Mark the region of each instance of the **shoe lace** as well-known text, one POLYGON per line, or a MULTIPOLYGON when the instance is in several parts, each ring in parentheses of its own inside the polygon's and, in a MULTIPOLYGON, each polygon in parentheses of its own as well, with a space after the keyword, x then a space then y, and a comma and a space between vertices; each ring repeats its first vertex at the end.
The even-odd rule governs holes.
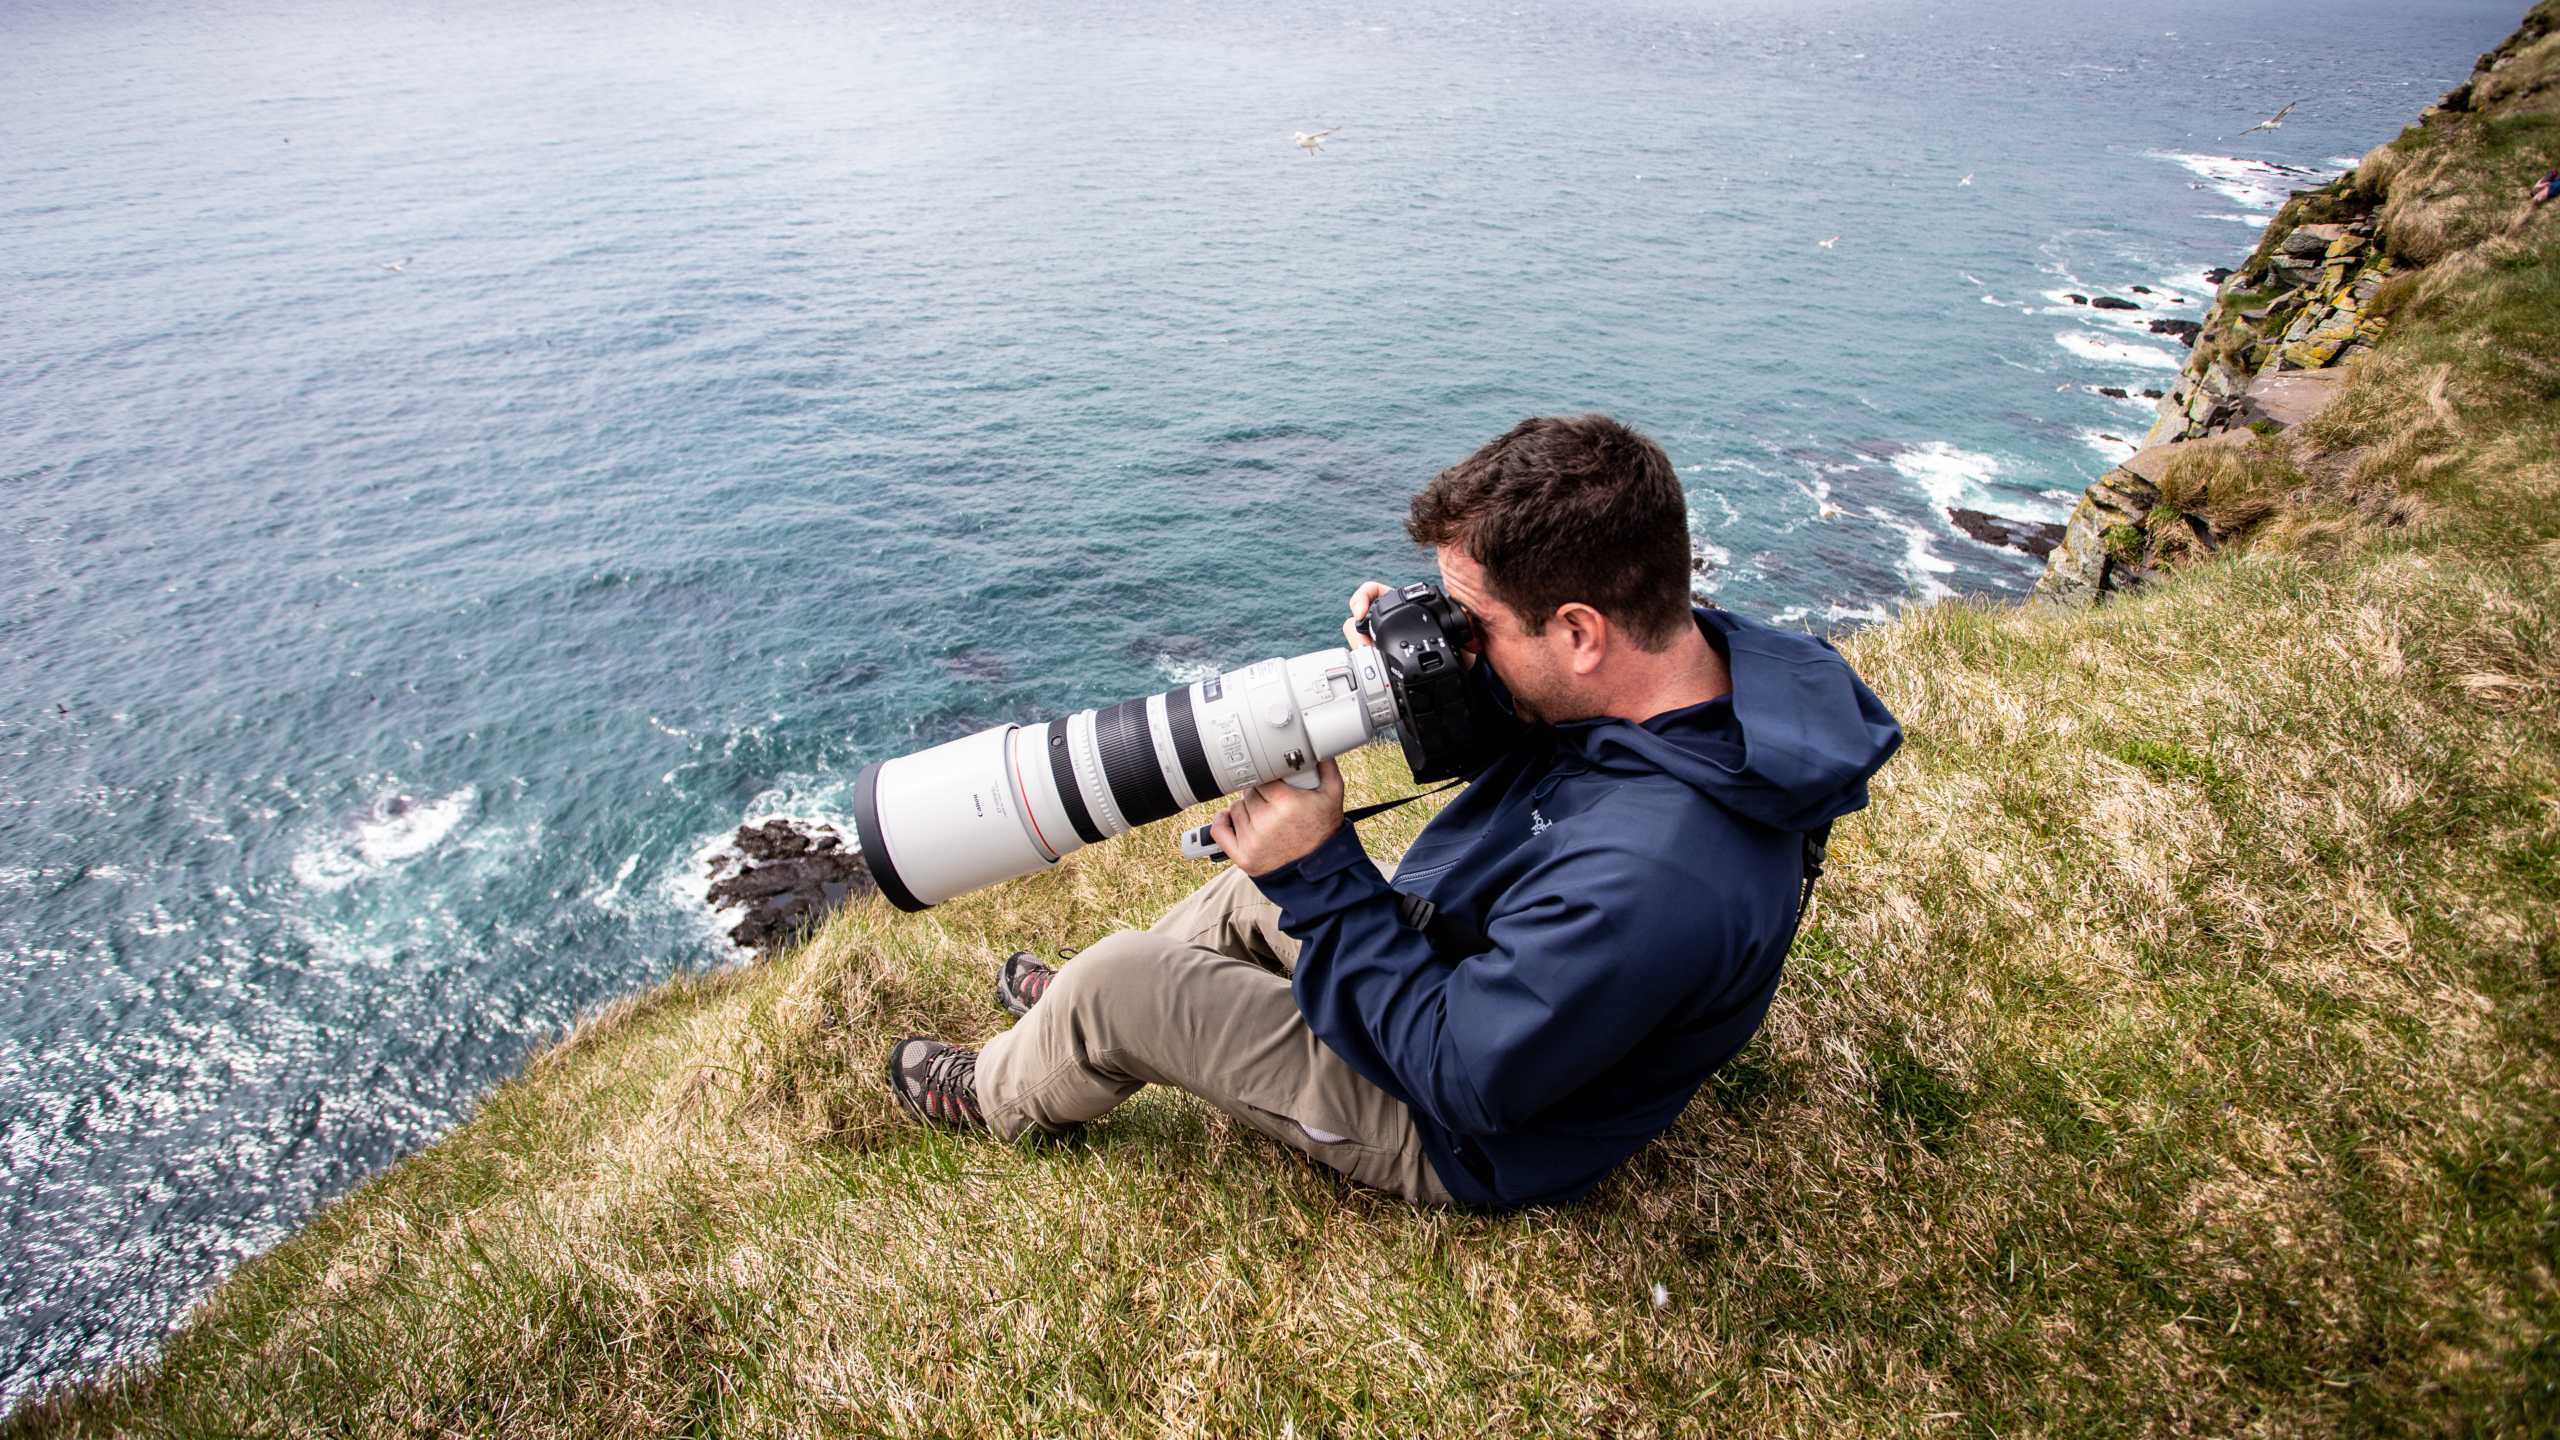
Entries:
MULTIPOLYGON (((1026 1002, 1036 1004, 1043 996, 1055 973, 1052 967, 1034 961, 1022 968, 1016 978, 1015 987, 1026 1002)), ((1072 958, 1077 952, 1074 948, 1060 947, 1054 953, 1061 963, 1072 958)))
POLYGON ((961 1118, 952 1107, 965 1110, 967 1119, 975 1120, 981 1118, 975 1095, 975 1072, 977 1057, 974 1051, 955 1047, 934 1054, 926 1063, 921 1084, 928 1106, 940 1106, 937 1112, 945 1118, 961 1118))

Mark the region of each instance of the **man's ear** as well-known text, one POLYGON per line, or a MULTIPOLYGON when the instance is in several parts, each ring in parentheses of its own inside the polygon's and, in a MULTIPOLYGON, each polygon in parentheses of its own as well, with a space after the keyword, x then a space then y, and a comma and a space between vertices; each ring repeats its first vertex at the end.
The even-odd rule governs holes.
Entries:
POLYGON ((1600 666, 1615 638, 1606 617, 1589 605, 1579 602, 1569 602, 1557 610, 1549 625, 1562 628, 1567 644, 1566 662, 1571 672, 1578 676, 1591 674, 1600 666))

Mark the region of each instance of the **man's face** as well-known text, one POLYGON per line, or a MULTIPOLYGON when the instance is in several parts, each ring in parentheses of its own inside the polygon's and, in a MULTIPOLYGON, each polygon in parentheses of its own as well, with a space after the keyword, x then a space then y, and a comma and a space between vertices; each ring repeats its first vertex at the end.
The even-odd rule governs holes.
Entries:
POLYGON ((1445 545, 1435 548, 1443 591, 1470 615, 1475 637, 1468 649, 1492 665, 1513 698, 1514 708, 1525 722, 1548 723, 1576 716, 1570 690, 1571 678, 1551 652, 1554 626, 1544 635, 1531 635, 1512 610, 1491 595, 1481 567, 1461 549, 1445 545))

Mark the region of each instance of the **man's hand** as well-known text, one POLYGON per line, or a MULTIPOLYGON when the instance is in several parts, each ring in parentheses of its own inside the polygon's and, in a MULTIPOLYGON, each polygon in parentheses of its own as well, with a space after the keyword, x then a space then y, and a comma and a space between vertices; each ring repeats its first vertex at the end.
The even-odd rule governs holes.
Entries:
POLYGON ((1280 781, 1268 782, 1241 793, 1233 804, 1210 824, 1212 838, 1240 870, 1257 878, 1303 858, 1325 843, 1344 822, 1344 785, 1336 762, 1324 759, 1318 766, 1319 787, 1303 791, 1280 781))
POLYGON ((1366 615, 1375 599, 1393 593, 1389 587, 1379 582, 1372 581, 1361 583, 1349 600, 1350 618, 1344 622, 1343 631, 1348 646, 1372 646, 1373 642, 1358 630, 1359 623, 1366 615))

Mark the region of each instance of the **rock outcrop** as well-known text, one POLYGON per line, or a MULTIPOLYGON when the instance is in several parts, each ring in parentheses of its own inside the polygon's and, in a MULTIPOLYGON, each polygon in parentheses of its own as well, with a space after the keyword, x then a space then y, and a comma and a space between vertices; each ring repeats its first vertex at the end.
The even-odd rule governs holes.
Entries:
MULTIPOLYGON (((2152 577, 2161 560, 2155 519, 2168 467, 2193 447, 2235 444, 2251 438, 2248 431, 2223 436, 2146 447, 2113 468, 2086 490, 2062 529, 2061 539, 2047 558, 2047 570, 2032 590, 2033 599, 2070 604, 2092 604, 2108 592, 2129 589, 2152 577)), ((2200 516, 2177 514, 2174 518, 2197 549, 2217 549, 2222 540, 2200 516)))
POLYGON ((742 909, 743 913, 729 931, 737 944, 759 950, 794 937, 848 899, 874 892, 876 885, 854 847, 833 826, 780 818, 738 828, 731 846, 711 859, 709 901, 715 910, 742 909))
POLYGON ((2385 323, 2373 302, 2395 267, 2376 236, 2370 200, 2354 188, 2351 177, 2294 196, 2254 253, 2240 269, 2207 271, 2220 290, 2203 321, 2151 320, 2152 331, 2175 335, 2194 352, 2165 396, 2138 452, 2086 489, 2032 593, 2038 600, 2085 605, 2143 582, 2171 555, 2211 551, 2225 540, 2200 513, 2158 516, 2161 476, 2182 447, 2291 429, 2315 417, 2341 389, 2345 370, 2374 345, 2385 323))
POLYGON ((2051 522, 2011 518, 1959 507, 1951 507, 1946 511, 1952 523, 1965 534, 1983 544, 2014 549, 2036 558, 2044 558, 2062 541, 2065 527, 2051 522))
POLYGON ((2393 269, 2356 194, 2342 181, 2297 197, 2246 266, 2225 276, 2215 305, 2194 335, 2180 335, 2196 352, 2166 398, 2145 444, 2158 444, 2216 434, 2268 418, 2248 411, 2243 397, 2260 376, 2327 369, 2352 362, 2372 347, 2385 324, 2371 304, 2393 269), (2305 212, 2349 217, 2283 225, 2285 217, 2305 212))

